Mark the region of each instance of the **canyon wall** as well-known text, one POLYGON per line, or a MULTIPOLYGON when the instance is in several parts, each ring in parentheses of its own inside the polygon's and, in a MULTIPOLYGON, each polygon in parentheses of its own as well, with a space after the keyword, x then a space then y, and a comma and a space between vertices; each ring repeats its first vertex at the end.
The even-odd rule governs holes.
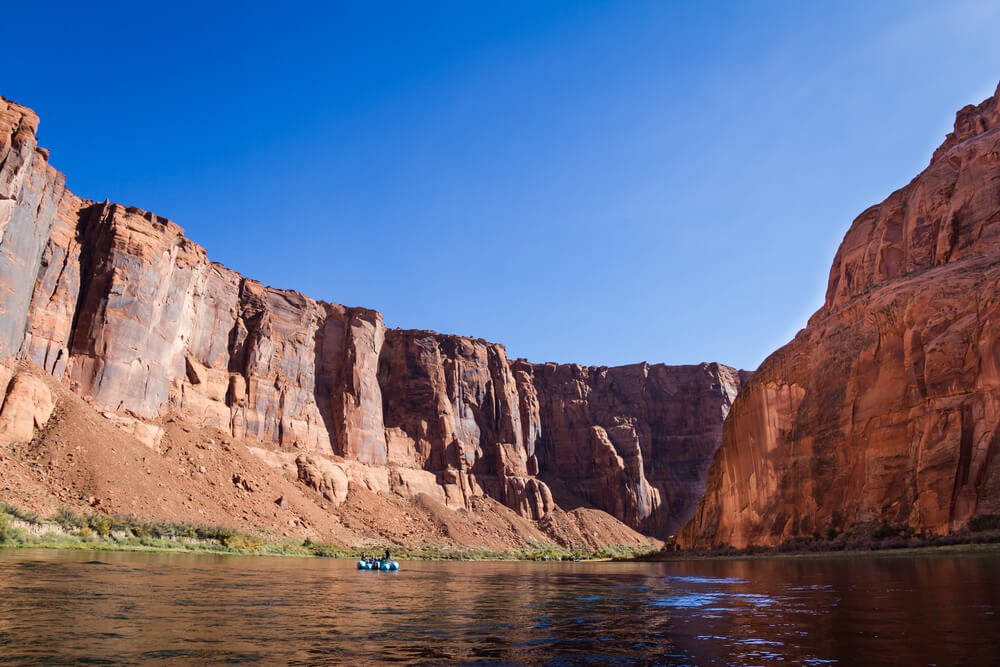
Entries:
MULTIPOLYGON (((722 423, 745 375, 719 364, 674 367, 642 364, 614 369, 508 361, 504 347, 478 339, 386 328, 379 312, 316 301, 296 292, 266 287, 215 263, 171 221, 133 207, 82 200, 69 192, 36 140, 38 118, 25 107, 0 99, 0 359, 6 359, 0 385, 16 387, 14 361, 31 362, 87 401, 105 417, 155 447, 168 416, 278 448, 277 459, 293 460, 296 479, 332 505, 344 503, 354 482, 409 497, 427 496, 451 508, 472 508, 476 498, 491 497, 531 520, 544 521, 554 508, 594 507, 645 533, 665 537, 687 519, 703 491, 707 468, 721 440, 722 423), (388 475, 388 484, 370 481, 388 475)), ((20 438, 32 420, 20 417, 20 438)))
POLYGON ((789 538, 828 534, 872 521, 906 526, 921 532, 942 533, 962 527, 976 514, 1000 514, 1000 450, 997 427, 1000 411, 1000 89, 991 99, 958 112, 954 130, 934 153, 930 165, 910 183, 856 218, 834 258, 825 303, 793 341, 768 357, 733 405, 709 478, 707 495, 679 538, 684 547, 775 545, 789 538))
POLYGON ((544 426, 537 440, 539 466, 563 505, 573 504, 572 495, 597 504, 623 522, 651 535, 670 535, 688 519, 704 492, 708 468, 722 435, 722 423, 742 384, 750 375, 718 364, 673 367, 643 364, 611 368, 590 368, 553 364, 537 365, 519 364, 518 371, 531 377, 538 396, 540 421, 544 426))

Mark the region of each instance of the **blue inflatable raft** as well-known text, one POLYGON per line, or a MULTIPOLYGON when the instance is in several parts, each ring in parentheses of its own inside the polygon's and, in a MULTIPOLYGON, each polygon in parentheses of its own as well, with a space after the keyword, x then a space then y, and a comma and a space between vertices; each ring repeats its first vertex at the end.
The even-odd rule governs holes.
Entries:
POLYGON ((356 567, 360 570, 373 570, 394 571, 399 570, 399 563, 391 560, 387 561, 381 559, 371 562, 364 560, 359 560, 356 567))

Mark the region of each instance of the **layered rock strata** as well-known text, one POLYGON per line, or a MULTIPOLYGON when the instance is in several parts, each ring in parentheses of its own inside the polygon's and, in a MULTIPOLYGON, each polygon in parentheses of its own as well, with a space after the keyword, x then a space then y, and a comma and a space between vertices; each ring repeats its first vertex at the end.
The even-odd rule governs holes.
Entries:
POLYGON ((916 179, 855 219, 833 261, 825 303, 794 340, 767 359, 738 398, 725 425, 723 442, 710 471, 707 494, 680 539, 687 546, 774 544, 793 537, 823 535, 873 521, 907 526, 919 532, 942 533, 963 527, 973 515, 1000 513, 1000 202, 1000 90, 992 98, 958 112, 954 131, 935 152, 929 165, 916 179))
POLYGON ((419 331, 387 330, 379 312, 316 301, 295 292, 269 288, 217 264, 173 222, 136 208, 74 197, 35 140, 38 118, 26 108, 0 99, 0 359, 29 361, 70 388, 113 422, 155 448, 163 431, 157 424, 170 414, 243 440, 276 445, 283 454, 268 454, 327 503, 343 504, 354 482, 372 491, 414 498, 423 495, 452 508, 473 508, 475 498, 489 496, 532 520, 542 521, 558 506, 594 506, 651 535, 666 536, 686 519, 703 490, 706 469, 720 441, 722 423, 744 377, 719 364, 678 367, 644 364, 613 369, 509 361, 502 346, 481 340, 419 331))

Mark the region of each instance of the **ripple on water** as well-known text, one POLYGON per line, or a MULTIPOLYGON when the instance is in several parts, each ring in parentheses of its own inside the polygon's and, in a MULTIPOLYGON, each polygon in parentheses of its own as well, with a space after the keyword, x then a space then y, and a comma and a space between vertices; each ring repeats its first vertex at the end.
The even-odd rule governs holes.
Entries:
POLYGON ((667 577, 669 580, 687 583, 705 584, 728 585, 745 584, 749 582, 740 578, 720 577, 692 576, 671 575, 667 577))
POLYGON ((790 586, 787 590, 794 592, 819 591, 833 591, 834 589, 831 584, 814 584, 810 585, 790 586))
POLYGON ((83 657, 78 660, 78 664, 95 665, 111 665, 116 664, 116 661, 109 659, 98 658, 92 657, 83 657))
POLYGON ((720 593, 686 593, 658 599, 650 603, 651 606, 658 607, 684 608, 699 607, 703 607, 716 601, 724 594, 720 593))
POLYGON ((739 640, 739 643, 748 645, 771 646, 775 646, 777 647, 784 646, 784 642, 768 640, 757 638, 748 638, 739 640))
POLYGON ((780 662, 784 660, 784 656, 782 654, 769 651, 757 651, 746 654, 745 657, 757 660, 763 660, 767 661, 780 662))
POLYGON ((722 605, 729 601, 741 601, 750 604, 755 607, 769 607, 777 603, 775 599, 764 595, 751 593, 733 593, 717 591, 719 592, 686 592, 659 598, 649 604, 655 607, 664 607, 685 608, 713 606, 705 610, 720 612, 729 611, 730 607, 722 605))
POLYGON ((768 607, 776 604, 778 600, 765 595, 752 593, 730 593, 725 595, 727 597, 741 599, 751 603, 755 606, 761 606, 768 607))
POLYGON ((355 576, 354 562, 268 559, 222 560, 208 569, 200 558, 169 560, 144 554, 109 557, 106 566, 83 564, 94 555, 0 551, 0 663, 200 664, 234 662, 277 664, 475 663, 480 664, 649 664, 758 664, 762 666, 856 664, 887 653, 899 664, 992 664, 998 641, 998 559, 903 559, 884 561, 689 563, 673 577, 665 564, 597 564, 586 570, 558 565, 435 563, 414 565, 407 574, 388 579, 355 576), (921 617, 920 633, 904 619, 921 617), (959 603, 953 594, 964 585, 959 603), (21 568, 22 559, 36 562, 21 568))

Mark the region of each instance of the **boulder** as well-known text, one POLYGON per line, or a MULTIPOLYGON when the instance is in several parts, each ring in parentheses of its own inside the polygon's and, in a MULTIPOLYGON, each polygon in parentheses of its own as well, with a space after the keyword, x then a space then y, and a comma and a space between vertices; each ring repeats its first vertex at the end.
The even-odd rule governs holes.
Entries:
POLYGON ((35 431, 45 426, 52 414, 55 407, 55 402, 50 390, 42 380, 26 373, 17 373, 7 386, 0 413, 0 443, 25 442, 32 440, 35 431))

